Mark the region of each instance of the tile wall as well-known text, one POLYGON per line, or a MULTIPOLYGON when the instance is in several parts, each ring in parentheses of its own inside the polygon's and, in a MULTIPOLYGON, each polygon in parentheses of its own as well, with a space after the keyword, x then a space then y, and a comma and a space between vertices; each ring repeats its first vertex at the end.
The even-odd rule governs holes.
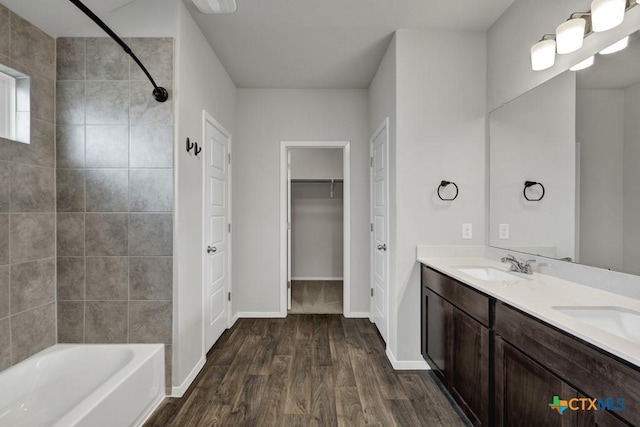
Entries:
POLYGON ((159 84, 170 91, 170 100, 160 105, 151 97, 152 86, 133 61, 110 38, 58 38, 57 43, 57 191, 57 297, 58 342, 65 343, 162 343, 167 345, 167 362, 171 360, 172 327, 173 205, 173 39, 125 39, 159 84))
POLYGON ((55 133, 54 129, 56 64, 54 39, 0 4, 0 64, 30 76, 31 96, 18 100, 20 111, 30 111, 30 145, 0 138, 0 371, 55 343, 56 337, 55 180, 55 133))

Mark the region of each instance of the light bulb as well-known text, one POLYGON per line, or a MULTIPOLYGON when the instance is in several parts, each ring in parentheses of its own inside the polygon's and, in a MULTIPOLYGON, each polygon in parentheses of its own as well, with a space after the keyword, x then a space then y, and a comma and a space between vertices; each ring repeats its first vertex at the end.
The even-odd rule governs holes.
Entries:
POLYGON ((582 47, 584 38, 586 22, 585 18, 574 18, 566 21, 558 26, 556 32, 557 54, 567 54, 576 51, 582 47))
POLYGON ((549 40, 542 40, 531 47, 531 56, 532 70, 538 71, 546 69, 554 65, 555 61, 556 41, 551 39, 549 40))
POLYGON ((629 40, 629 36, 627 36, 615 43, 603 49, 599 52, 600 54, 605 55, 615 53, 620 51, 626 48, 628 45, 629 40))
POLYGON ((594 56, 592 56, 569 68, 572 71, 578 71, 583 70, 589 67, 594 64, 594 56))
POLYGON ((594 0, 591 4, 592 24, 592 28, 594 32, 601 32, 606 31, 615 27, 622 23, 624 19, 626 4, 626 0, 594 0))

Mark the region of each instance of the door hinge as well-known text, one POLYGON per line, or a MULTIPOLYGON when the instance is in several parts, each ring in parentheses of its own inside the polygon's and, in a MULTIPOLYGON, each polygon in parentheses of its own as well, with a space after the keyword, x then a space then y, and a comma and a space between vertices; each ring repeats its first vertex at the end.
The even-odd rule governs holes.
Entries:
POLYGON ((231 292, 228 292, 228 301, 231 301, 231 292))
POLYGON ((228 232, 231 233, 232 228, 231 227, 231 223, 229 223, 228 226, 228 232))
POLYGON ((230 166, 231 162, 231 153, 228 153, 228 163, 230 166))
POLYGON ((372 222, 370 225, 370 231, 373 232, 374 230, 374 225, 372 222))
POLYGON ((371 288, 370 292, 371 290, 371 297, 375 296, 374 295, 374 288, 371 288))
POLYGON ((373 167, 374 160, 373 155, 370 159, 370 166, 373 167))

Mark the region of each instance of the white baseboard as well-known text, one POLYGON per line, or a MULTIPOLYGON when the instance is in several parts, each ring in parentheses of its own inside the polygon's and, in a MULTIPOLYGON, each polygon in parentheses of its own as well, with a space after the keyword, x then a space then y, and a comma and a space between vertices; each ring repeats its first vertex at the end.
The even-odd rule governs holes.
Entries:
POLYGON ((281 318, 286 317, 286 314, 283 316, 281 312, 238 312, 236 315, 237 318, 281 318))
POLYGON ((397 370, 430 370, 429 366, 425 360, 405 361, 398 361, 393 353, 388 346, 386 349, 386 354, 394 369, 397 370))
POLYGON ((194 367, 187 377, 180 386, 176 386, 172 387, 171 397, 178 397, 178 398, 182 397, 196 377, 200 371, 204 366, 206 362, 206 358, 207 357, 203 356, 194 367))
POLYGON ((351 313, 346 313, 345 312, 344 317, 349 318, 370 318, 370 313, 368 312, 349 312, 351 313))
POLYGON ((344 280, 343 277, 292 277, 291 280, 294 281, 340 281, 344 280))
POLYGON ((234 325, 237 321, 239 318, 239 313, 237 313, 232 317, 231 322, 228 329, 234 326, 234 325))

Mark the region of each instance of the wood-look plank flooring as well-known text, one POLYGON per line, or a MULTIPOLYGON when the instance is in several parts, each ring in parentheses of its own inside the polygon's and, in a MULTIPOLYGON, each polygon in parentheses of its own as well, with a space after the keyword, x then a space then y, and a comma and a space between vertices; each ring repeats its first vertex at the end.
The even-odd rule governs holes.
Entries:
POLYGON ((149 427, 234 426, 461 426, 466 425, 429 373, 422 371, 394 371, 386 357, 384 344, 373 325, 366 319, 347 319, 339 315, 290 315, 285 319, 241 319, 219 339, 208 355, 206 364, 183 398, 168 398, 145 425, 149 427))

